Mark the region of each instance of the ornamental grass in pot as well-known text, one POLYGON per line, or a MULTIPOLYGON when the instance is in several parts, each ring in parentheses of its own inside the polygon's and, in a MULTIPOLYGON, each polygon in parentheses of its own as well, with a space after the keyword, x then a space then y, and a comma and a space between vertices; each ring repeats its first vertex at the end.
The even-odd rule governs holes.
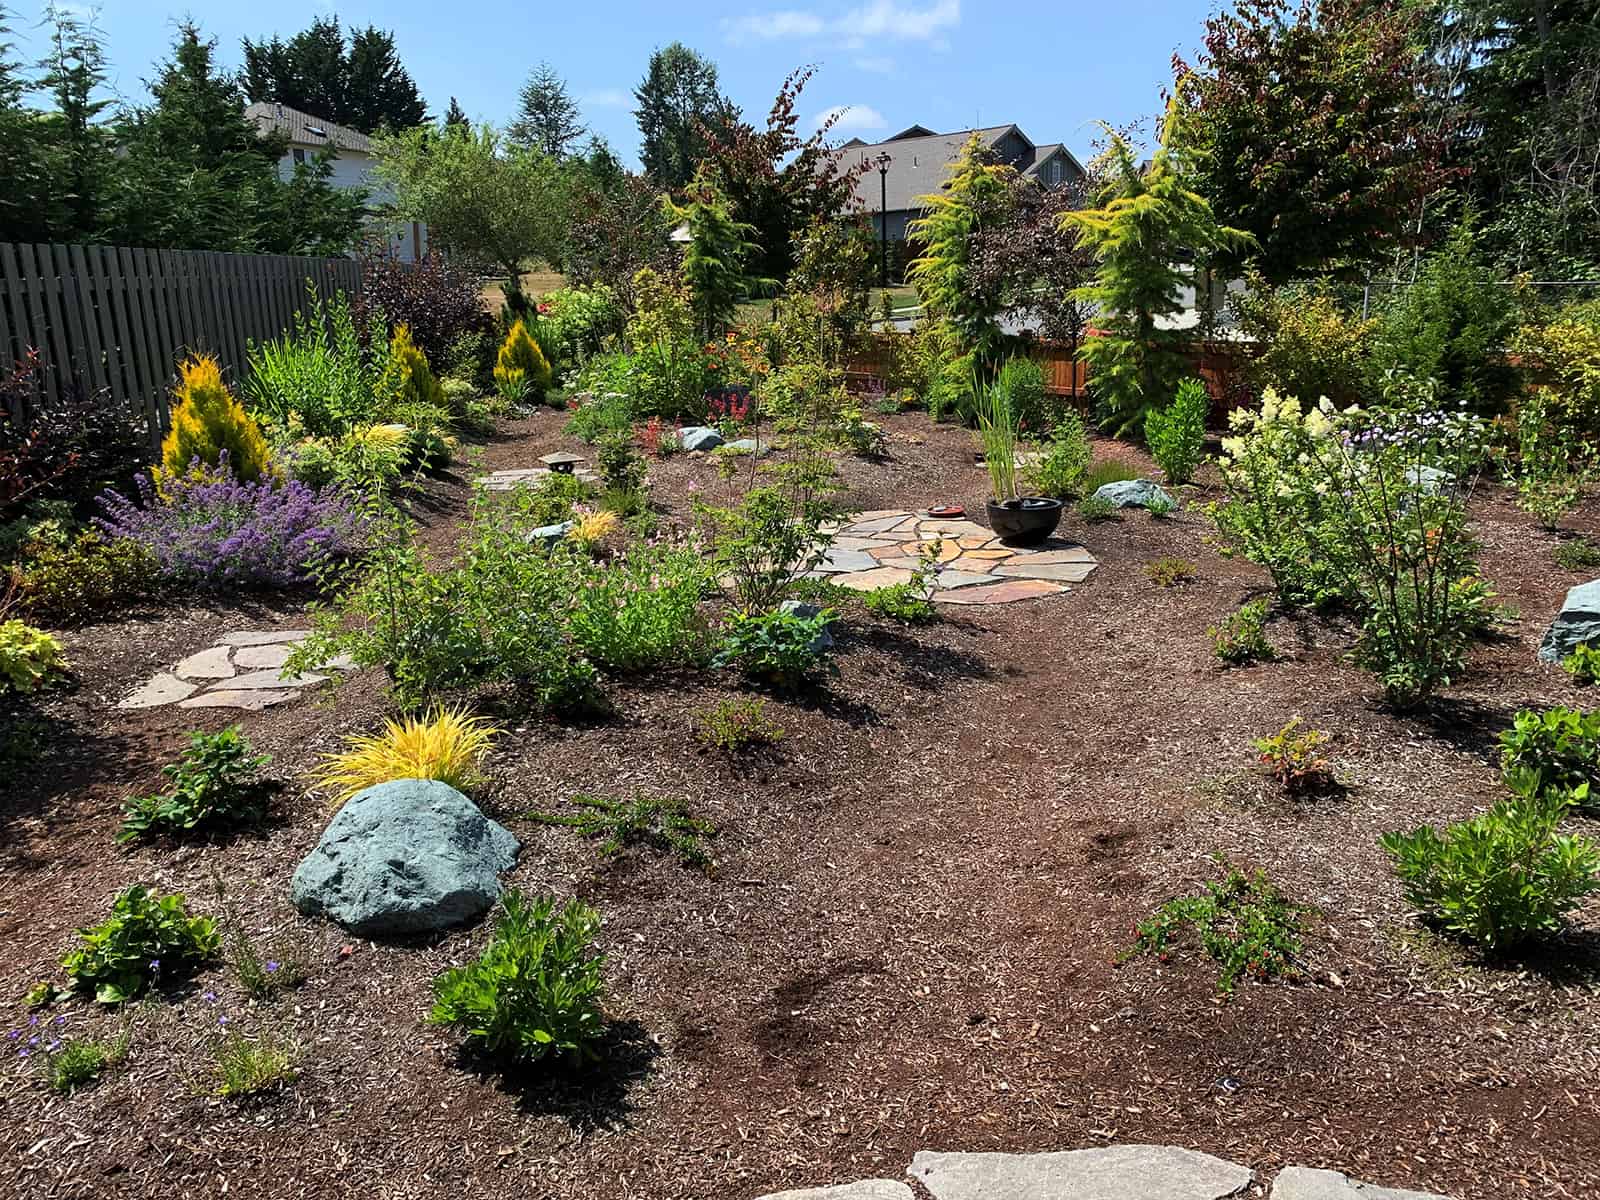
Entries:
POLYGON ((989 526, 1003 541, 1020 545, 1036 544, 1048 538, 1056 530, 1064 505, 1056 498, 1018 495, 1016 450, 1017 427, 1008 392, 998 377, 987 383, 974 382, 979 436, 994 495, 986 503, 989 526))

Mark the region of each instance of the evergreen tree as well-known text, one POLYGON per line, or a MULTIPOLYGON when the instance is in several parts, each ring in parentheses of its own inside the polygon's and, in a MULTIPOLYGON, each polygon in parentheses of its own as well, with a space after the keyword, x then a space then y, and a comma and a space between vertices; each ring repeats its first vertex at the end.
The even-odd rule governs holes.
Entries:
POLYGON ((446 128, 470 128, 470 122, 464 111, 460 106, 455 96, 451 95, 444 122, 446 128))
POLYGON ((725 132, 737 118, 738 110, 719 90, 718 70, 713 62, 677 41, 653 53, 644 79, 634 93, 637 106, 635 114, 642 138, 640 159, 645 170, 658 184, 672 190, 682 189, 694 176, 699 162, 707 155, 707 133, 725 132))
POLYGON ((746 267, 760 248, 749 239, 755 228, 733 218, 729 204, 707 166, 703 164, 685 191, 685 202, 680 206, 664 195, 663 204, 670 218, 685 225, 691 238, 682 265, 683 278, 689 286, 701 336, 708 341, 721 336, 732 321, 738 302, 746 297, 756 283, 767 282, 748 277, 746 267))
POLYGON ((98 237, 102 202, 117 170, 117 162, 102 117, 112 101, 102 93, 106 77, 104 54, 99 32, 70 11, 52 6, 46 16, 51 28, 49 55, 38 64, 42 74, 38 86, 53 98, 56 109, 36 127, 44 141, 53 194, 48 198, 52 241, 85 241, 98 237))
POLYGON ((518 144, 536 149, 553 158, 565 158, 586 130, 581 121, 579 107, 569 94, 565 80, 547 63, 541 63, 531 73, 520 92, 518 116, 508 130, 509 137, 518 144))
POLYGON ((585 170, 590 184, 603 194, 613 195, 623 186, 627 173, 625 168, 604 137, 594 133, 590 138, 584 153, 585 170))
POLYGON ((1177 112, 1173 104, 1164 123, 1160 143, 1148 166, 1142 171, 1127 140, 1106 126, 1111 141, 1102 164, 1105 181, 1096 198, 1099 208, 1064 213, 1062 223, 1076 231, 1098 265, 1097 282, 1077 289, 1073 298, 1093 308, 1098 332, 1085 340, 1081 354, 1090 366, 1092 386, 1115 435, 1142 429, 1149 410, 1165 406, 1186 366, 1178 347, 1191 335, 1160 322, 1182 311, 1181 292, 1214 252, 1248 245, 1250 234, 1220 225, 1207 201, 1190 188, 1184 161, 1173 145, 1177 112), (1181 268, 1191 262, 1194 276, 1181 268))
POLYGON ((47 150, 41 139, 42 118, 23 104, 31 85, 20 75, 20 65, 9 57, 14 49, 8 41, 7 11, 0 7, 0 241, 33 242, 48 240, 50 235, 51 173, 47 150))
POLYGON ((243 39, 244 90, 251 101, 276 102, 370 135, 382 127, 405 130, 426 121, 426 107, 399 59, 392 33, 370 27, 352 30, 348 45, 337 18, 314 18, 311 26, 285 41, 276 36, 256 42, 243 39))

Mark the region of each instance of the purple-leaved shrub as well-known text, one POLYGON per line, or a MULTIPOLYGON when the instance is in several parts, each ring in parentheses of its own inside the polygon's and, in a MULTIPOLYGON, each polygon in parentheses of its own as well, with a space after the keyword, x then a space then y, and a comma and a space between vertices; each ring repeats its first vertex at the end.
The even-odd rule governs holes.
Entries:
POLYGON ((137 478, 138 502, 108 489, 99 500, 105 515, 94 523, 112 538, 129 538, 150 548, 156 559, 160 576, 170 581, 205 586, 242 586, 289 587, 308 582, 315 562, 346 556, 362 548, 367 521, 343 494, 266 476, 254 483, 242 483, 230 476, 225 459, 216 470, 193 468, 185 476, 165 480, 159 492, 145 476, 137 478))

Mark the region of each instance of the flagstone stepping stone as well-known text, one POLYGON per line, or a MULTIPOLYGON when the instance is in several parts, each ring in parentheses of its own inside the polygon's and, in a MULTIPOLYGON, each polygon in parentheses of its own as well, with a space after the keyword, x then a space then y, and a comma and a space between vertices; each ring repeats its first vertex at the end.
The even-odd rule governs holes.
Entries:
MULTIPOLYGON (((235 673, 235 667, 230 658, 230 646, 218 645, 191 655, 180 661, 174 668, 174 674, 186 679, 230 679, 235 673)), ((264 647, 275 651, 279 647, 264 647)), ((250 647, 252 651, 263 647, 250 647)), ((285 647, 284 653, 286 657, 288 652, 285 647)), ((242 648, 239 653, 246 652, 242 648)))
POLYGON ((835 576, 832 581, 835 585, 859 591, 870 591, 912 581, 914 573, 910 570, 893 567, 875 566, 873 569, 835 576))
POLYGON ((917 1152, 907 1173, 922 1184, 936 1200, 1219 1200, 1244 1194, 1255 1178, 1251 1168, 1178 1146, 1118 1145, 1062 1152, 1030 1154, 917 1152))
POLYGON ((983 584, 991 584, 1003 582, 994 575, 983 572, 974 572, 952 569, 947 569, 940 572, 937 577, 937 586, 939 590, 953 590, 983 584))
POLYGON ((227 633, 218 639, 219 644, 233 647, 262 645, 303 641, 311 636, 311 630, 279 630, 260 632, 239 631, 227 633))
MULTIPOLYGON (((936 591, 932 597, 935 602, 966 605, 1002 604, 1063 593, 1069 590, 1065 585, 1040 580, 1026 579, 1013 579, 1008 581, 991 585, 951 591, 936 591)), ((837 581, 847 587, 849 577, 837 581)))
POLYGON ((158 707, 184 700, 198 690, 197 685, 185 681, 171 674, 159 673, 119 703, 118 707, 124 709, 140 709, 158 707))
POLYGON ((1283 1169, 1274 1181, 1270 1195, 1272 1200, 1451 1200, 1439 1194, 1381 1187, 1356 1181, 1337 1171, 1288 1166, 1283 1169))
POLYGON ((1033 559, 1028 561, 1003 564, 993 568, 993 573, 1000 576, 1038 579, 1074 583, 1083 582, 1095 568, 1095 564, 1077 563, 1039 563, 1033 559))
POLYGON ((243 690, 228 688, 205 692, 179 702, 178 707, 186 709, 213 708, 233 708, 249 711, 260 711, 272 706, 294 699, 300 694, 297 690, 269 690, 265 689, 243 690))
POLYGON ((285 675, 280 668, 269 668, 236 676, 227 682, 230 689, 274 689, 285 688, 298 689, 327 680, 330 676, 312 673, 285 675))
MULTIPOLYGON (((485 490, 495 493, 510 492, 520 487, 536 485, 543 479, 553 473, 549 468, 526 468, 498 471, 479 477, 479 482, 485 490)), ((579 465, 570 474, 585 483, 598 483, 598 478, 591 468, 579 465)))
POLYGON ((837 1186, 788 1190, 757 1197, 756 1200, 914 1200, 913 1194, 907 1185, 896 1181, 875 1179, 837 1186))
MULTIPOLYGON (((235 665, 241 668, 254 670, 283 667, 294 650, 293 644, 280 644, 240 647, 234 650, 232 660, 235 665)), ((185 674, 180 665, 178 674, 185 674)))

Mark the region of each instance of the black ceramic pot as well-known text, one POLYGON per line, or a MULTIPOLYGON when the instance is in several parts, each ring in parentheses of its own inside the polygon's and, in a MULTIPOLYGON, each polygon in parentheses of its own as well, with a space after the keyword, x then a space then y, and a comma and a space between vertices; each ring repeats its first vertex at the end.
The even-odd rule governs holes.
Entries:
POLYGON ((989 499, 986 504, 989 526, 1005 542, 1022 545, 1036 544, 1048 538, 1056 529, 1063 511, 1061 500, 1041 497, 1024 497, 999 503, 989 499))

